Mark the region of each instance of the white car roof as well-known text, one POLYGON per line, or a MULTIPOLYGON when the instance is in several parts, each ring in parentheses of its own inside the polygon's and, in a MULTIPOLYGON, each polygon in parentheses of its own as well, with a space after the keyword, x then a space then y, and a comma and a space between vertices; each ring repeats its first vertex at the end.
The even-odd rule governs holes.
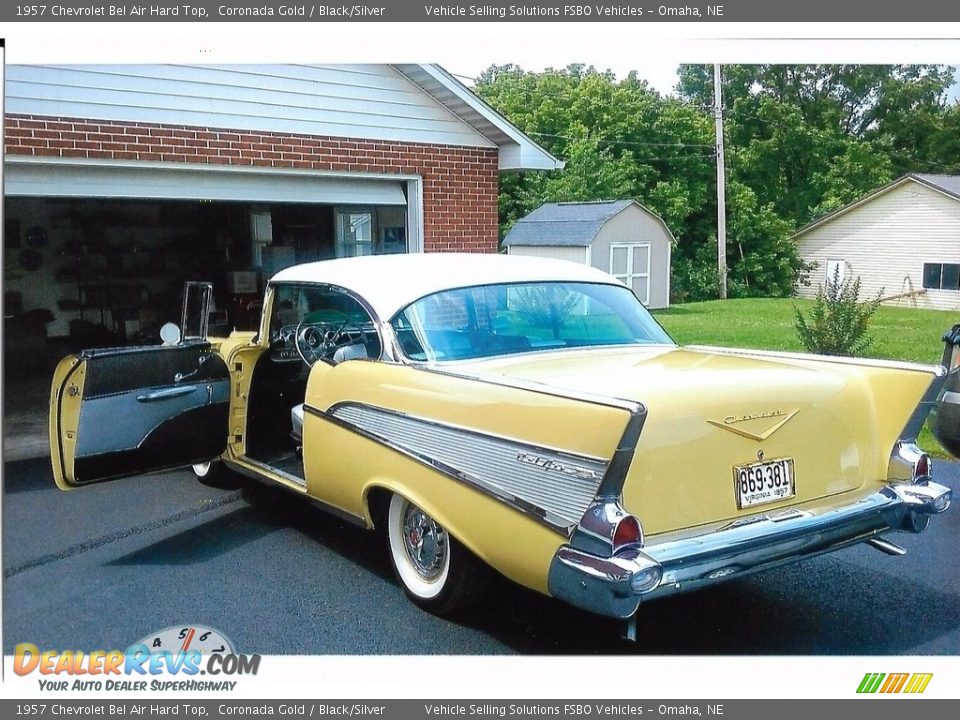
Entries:
POLYGON ((601 270, 567 261, 512 255, 456 253, 411 253, 336 259, 297 265, 282 270, 273 276, 271 283, 320 283, 338 286, 351 291, 365 300, 382 320, 387 320, 414 301, 436 292, 462 287, 528 281, 556 281, 601 283, 619 285, 624 284, 601 270))

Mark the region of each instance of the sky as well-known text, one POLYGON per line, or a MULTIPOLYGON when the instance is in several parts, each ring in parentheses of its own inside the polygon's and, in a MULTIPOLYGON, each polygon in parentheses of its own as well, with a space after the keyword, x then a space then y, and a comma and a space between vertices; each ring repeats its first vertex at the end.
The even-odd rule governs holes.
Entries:
MULTIPOLYGON (((7 63, 165 62, 236 63, 290 62, 324 63, 329 62, 436 62, 462 79, 475 77, 492 64, 512 63, 533 71, 579 63, 614 71, 619 78, 634 70, 660 93, 670 93, 676 83, 676 67, 683 63, 934 63, 960 66, 960 39, 943 38, 952 30, 941 23, 911 23, 909 39, 896 36, 905 32, 903 24, 867 23, 725 23, 700 25, 683 23, 434 23, 364 23, 362 43, 355 34, 342 32, 342 24, 293 23, 286 25, 252 23, 178 23, 158 29, 153 23, 88 23, 80 34, 71 23, 41 24, 27 23, 8 30, 7 63)), ((953 86, 952 96, 960 97, 960 85, 953 86)))
MULTIPOLYGON (((598 70, 612 70, 618 78, 622 78, 635 69, 639 78, 645 79, 652 88, 663 95, 673 94, 677 79, 677 73, 680 62, 674 62, 639 58, 633 61, 620 61, 608 64, 593 62, 598 70)), ((510 61, 528 71, 542 71, 549 67, 562 67, 573 62, 583 62, 588 65, 592 62, 572 60, 551 65, 527 57, 527 63, 512 59, 485 62, 472 58, 452 59, 449 64, 443 67, 467 85, 491 64, 503 64, 510 61)), ((960 70, 955 75, 955 82, 948 92, 948 102, 957 102, 960 98, 960 70)), ((952 65, 960 69, 960 57, 952 65)))

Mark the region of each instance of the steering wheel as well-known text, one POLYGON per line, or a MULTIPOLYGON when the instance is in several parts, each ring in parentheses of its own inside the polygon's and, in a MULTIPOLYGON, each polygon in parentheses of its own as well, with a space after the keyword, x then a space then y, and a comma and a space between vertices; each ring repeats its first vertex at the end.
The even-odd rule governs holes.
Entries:
POLYGON ((349 333, 345 333, 344 329, 350 320, 346 319, 341 323, 301 321, 297 326, 295 333, 295 346, 298 353, 305 364, 310 368, 319 359, 331 356, 340 345, 352 343, 349 333))

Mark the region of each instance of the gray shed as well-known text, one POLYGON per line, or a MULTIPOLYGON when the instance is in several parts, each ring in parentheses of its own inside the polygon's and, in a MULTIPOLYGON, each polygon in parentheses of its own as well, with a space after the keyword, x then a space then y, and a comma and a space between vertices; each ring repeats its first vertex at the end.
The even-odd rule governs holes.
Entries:
POLYGON ((672 234, 661 218, 634 200, 547 203, 517 222, 502 242, 509 254, 563 259, 596 267, 613 275, 629 286, 648 308, 664 308, 669 306, 672 234))

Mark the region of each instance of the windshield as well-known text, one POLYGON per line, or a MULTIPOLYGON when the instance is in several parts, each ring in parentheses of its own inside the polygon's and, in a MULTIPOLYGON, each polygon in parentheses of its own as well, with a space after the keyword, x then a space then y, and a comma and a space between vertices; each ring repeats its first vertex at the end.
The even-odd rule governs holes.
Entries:
POLYGON ((418 300, 396 315, 391 322, 403 352, 413 361, 455 361, 550 349, 613 345, 672 344, 671 339, 627 288, 609 284, 566 282, 538 282, 494 285, 446 290, 418 300))

